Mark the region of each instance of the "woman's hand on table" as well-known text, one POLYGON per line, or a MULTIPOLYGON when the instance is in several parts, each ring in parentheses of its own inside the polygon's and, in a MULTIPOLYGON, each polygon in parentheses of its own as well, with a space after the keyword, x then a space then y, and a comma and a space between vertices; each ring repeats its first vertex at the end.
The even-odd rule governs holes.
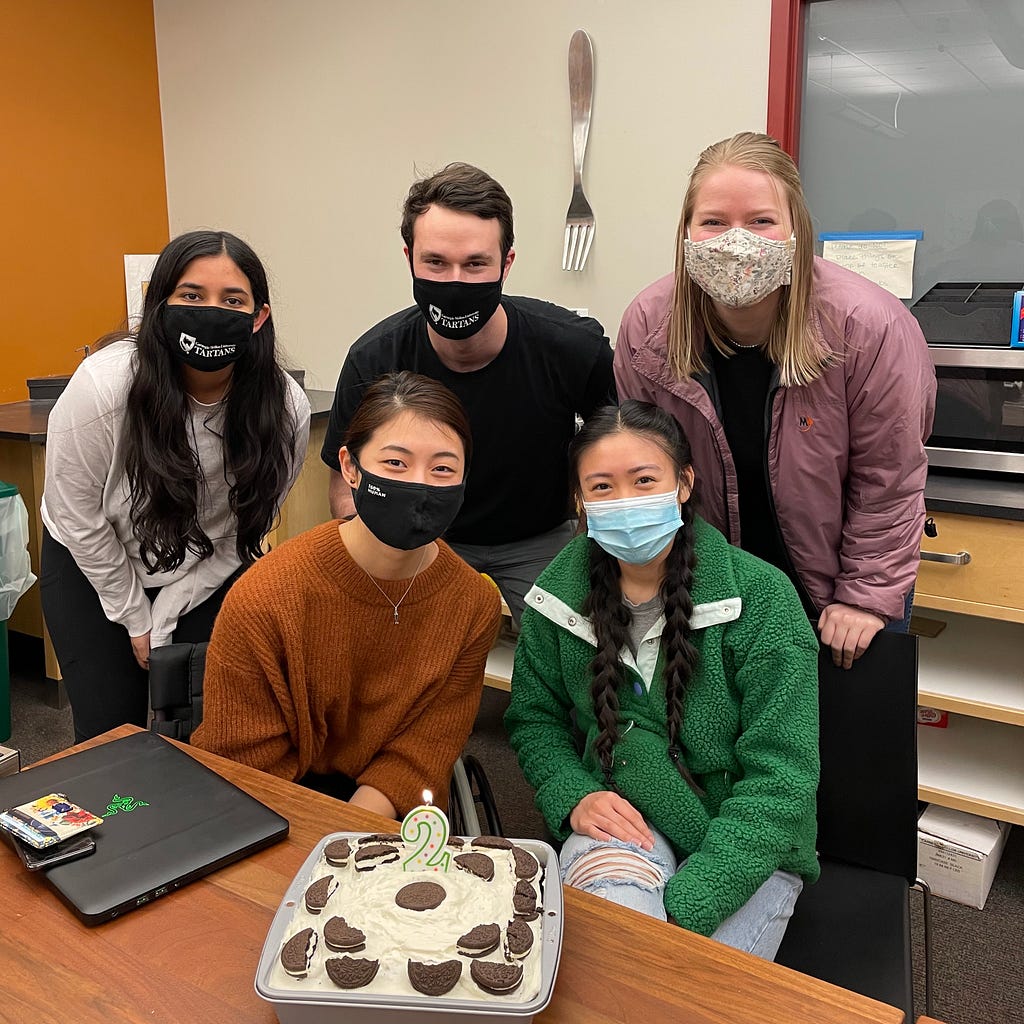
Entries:
POLYGON ((150 632, 146 632, 145 634, 135 637, 130 638, 133 651, 136 660, 142 669, 148 670, 149 666, 150 646, 150 632))
POLYGON ((818 626, 822 642, 831 648, 834 664, 848 669, 867 649, 872 639, 885 625, 885 620, 874 614, 855 607, 839 603, 833 603, 826 607, 819 617, 818 626))
POLYGON ((576 806, 570 814, 569 823, 576 833, 600 840, 612 838, 637 844, 644 850, 651 850, 653 846, 653 837, 640 812, 621 796, 611 791, 600 791, 586 795, 576 806))

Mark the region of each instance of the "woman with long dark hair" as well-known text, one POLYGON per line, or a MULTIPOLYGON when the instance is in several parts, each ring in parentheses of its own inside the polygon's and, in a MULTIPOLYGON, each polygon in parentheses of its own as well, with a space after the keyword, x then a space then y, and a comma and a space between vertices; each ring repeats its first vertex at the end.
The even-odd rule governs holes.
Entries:
POLYGON ((269 554, 240 580, 227 597, 208 648, 204 681, 204 719, 192 738, 192 744, 393 818, 420 804, 425 787, 445 807, 453 765, 468 737, 480 703, 485 663, 501 618, 498 588, 462 561, 441 538, 461 508, 471 451, 470 427, 462 406, 454 394, 433 379, 406 371, 384 376, 367 390, 353 416, 338 456, 342 475, 354 495, 355 518, 315 526, 269 554))
POLYGON ((818 778, 817 643, 792 584, 781 571, 737 548, 695 514, 691 497, 695 483, 688 442, 673 417, 651 405, 633 400, 600 410, 584 424, 570 448, 572 481, 585 530, 557 556, 527 596, 506 721, 511 741, 550 830, 562 841, 561 862, 564 882, 773 960, 804 880, 817 879, 815 799, 818 778))
POLYGON ((226 232, 194 231, 172 240, 159 256, 150 281, 138 333, 107 344, 81 364, 50 414, 47 437, 41 578, 43 611, 72 707, 77 742, 126 722, 145 726, 148 712, 147 668, 150 649, 171 642, 208 640, 217 611, 231 581, 260 555, 262 544, 302 464, 308 438, 310 406, 301 388, 279 367, 266 273, 258 257, 245 242, 226 232))

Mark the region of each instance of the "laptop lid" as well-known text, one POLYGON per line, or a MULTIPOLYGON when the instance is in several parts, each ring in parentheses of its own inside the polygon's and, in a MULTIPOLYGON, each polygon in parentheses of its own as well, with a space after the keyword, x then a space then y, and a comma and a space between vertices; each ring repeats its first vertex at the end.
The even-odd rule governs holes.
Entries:
POLYGON ((70 800, 104 818, 103 824, 88 832, 97 841, 94 854, 43 870, 47 879, 61 897, 87 925, 105 922, 286 837, 289 827, 288 821, 163 738, 148 732, 141 732, 27 770, 0 781, 0 808, 14 806, 51 792, 65 793, 70 800))

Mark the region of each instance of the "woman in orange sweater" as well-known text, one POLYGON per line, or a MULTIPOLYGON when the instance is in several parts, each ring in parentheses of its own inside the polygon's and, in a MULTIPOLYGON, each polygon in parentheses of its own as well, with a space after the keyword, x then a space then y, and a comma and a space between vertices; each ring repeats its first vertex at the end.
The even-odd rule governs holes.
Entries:
POLYGON ((340 456, 342 474, 354 492, 356 516, 347 522, 330 521, 290 540, 259 561, 231 589, 217 619, 206 659, 204 720, 193 736, 193 744, 394 818, 406 814, 428 788, 444 803, 453 765, 471 731, 480 700, 486 658, 499 626, 500 601, 497 589, 457 557, 440 538, 459 510, 471 451, 470 429, 460 402, 444 385, 407 371, 386 376, 369 389, 352 420, 340 456))

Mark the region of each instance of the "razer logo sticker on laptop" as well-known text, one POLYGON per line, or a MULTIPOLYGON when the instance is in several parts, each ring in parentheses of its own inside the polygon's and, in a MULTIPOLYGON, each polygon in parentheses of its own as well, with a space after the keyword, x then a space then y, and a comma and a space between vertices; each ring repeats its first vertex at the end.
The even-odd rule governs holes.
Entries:
POLYGON ((131 812, 139 807, 150 806, 148 802, 136 799, 129 796, 120 796, 115 793, 102 817, 108 817, 121 812, 131 812))

